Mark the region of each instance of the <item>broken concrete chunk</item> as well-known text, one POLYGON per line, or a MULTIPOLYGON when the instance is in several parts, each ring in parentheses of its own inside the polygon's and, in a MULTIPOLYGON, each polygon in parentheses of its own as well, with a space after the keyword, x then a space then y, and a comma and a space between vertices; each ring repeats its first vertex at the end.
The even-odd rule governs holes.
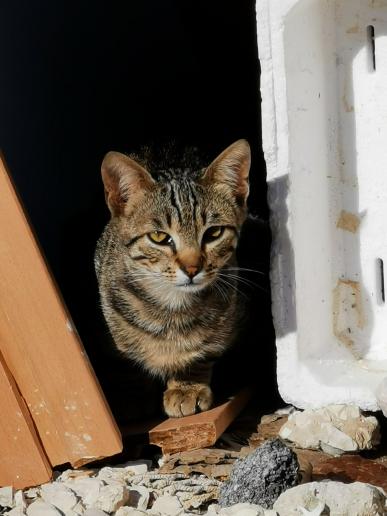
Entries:
POLYGON ((140 460, 136 461, 129 461, 119 466, 124 468, 127 472, 135 475, 140 474, 145 474, 152 466, 152 461, 150 460, 140 460))
POLYGON ((65 513, 73 509, 78 503, 78 499, 74 492, 62 483, 55 482, 50 484, 45 484, 41 486, 41 496, 44 501, 48 503, 53 505, 60 510, 65 513))
POLYGON ((108 484, 114 483, 118 483, 125 484, 128 477, 128 473, 125 468, 117 467, 104 467, 97 473, 97 478, 108 484))
POLYGON ((151 514, 159 514, 163 516, 178 516, 184 513, 183 507, 176 496, 166 495, 162 495, 156 499, 152 507, 149 512, 151 514))
POLYGON ((218 514, 221 516, 265 516, 265 509, 255 504, 245 503, 239 503, 226 508, 222 508, 218 514))
POLYGON ((313 482, 294 487, 281 494, 281 495, 275 503, 273 508, 282 516, 291 516, 313 513, 322 509, 322 512, 316 514, 329 514, 332 516, 353 515, 360 516, 381 516, 385 514, 385 510, 386 496, 377 488, 371 485, 358 482, 347 484, 331 481, 324 481, 320 482, 313 482))
POLYGON ((302 412, 298 411, 290 415, 287 422, 282 427, 279 433, 280 437, 289 441, 302 448, 317 449, 321 448, 325 452, 333 455, 347 452, 370 449, 379 443, 380 439, 379 425, 377 419, 372 416, 365 417, 357 406, 349 405, 330 405, 320 409, 308 409, 302 412))
POLYGON ((92 476, 96 474, 96 470, 90 469, 84 470, 86 469, 74 470, 68 469, 61 473, 56 479, 57 482, 65 482, 71 480, 75 480, 81 478, 87 478, 92 476))
POLYGON ((298 475, 299 465, 295 453, 278 439, 274 439, 265 443, 245 458, 237 460, 232 470, 229 480, 220 487, 219 504, 224 507, 233 505, 237 503, 247 502, 259 505, 266 509, 271 509, 275 501, 282 492, 298 483, 298 475))
POLYGON ((16 507, 8 511, 3 513, 4 515, 11 516, 24 516, 25 514, 25 509, 21 507, 16 507))
POLYGON ((63 513, 59 510, 53 505, 44 501, 40 500, 36 500, 29 505, 26 511, 27 516, 62 516, 63 513))
POLYGON ((27 506, 27 505, 24 493, 22 490, 19 490, 15 493, 14 498, 14 504, 15 508, 21 508, 24 510, 27 506))
POLYGON ((88 508, 83 514, 83 516, 106 516, 107 513, 99 509, 93 508, 88 508))
POLYGON ((97 478, 87 478, 81 477, 74 480, 69 480, 63 483, 66 486, 74 492, 78 496, 82 499, 82 502, 85 506, 87 508, 94 506, 100 495, 100 491, 105 484, 101 480, 97 478))
POLYGON ((127 487, 123 485, 115 484, 109 484, 101 487, 97 500, 94 502, 93 507, 104 511, 108 513, 114 512, 118 510, 121 506, 125 505, 129 497, 129 493, 127 487))
POLYGON ((117 512, 116 511, 115 516, 142 516, 147 514, 147 512, 142 511, 138 509, 136 509, 132 507, 122 506, 124 507, 119 508, 117 512))
POLYGON ((129 489, 129 495, 127 505, 141 510, 146 510, 148 506, 150 496, 150 492, 146 487, 142 486, 136 486, 129 489))
POLYGON ((164 458, 164 462, 158 471, 161 473, 181 473, 187 475, 194 473, 198 473, 203 474, 209 477, 216 478, 223 480, 227 479, 235 461, 239 456, 239 452, 219 449, 206 448, 206 449, 195 450, 187 452, 181 452, 169 455, 164 458))
POLYGON ((3 507, 7 507, 12 508, 14 505, 14 491, 13 487, 9 486, 5 486, 7 487, 1 487, 0 490, 0 506, 3 507))

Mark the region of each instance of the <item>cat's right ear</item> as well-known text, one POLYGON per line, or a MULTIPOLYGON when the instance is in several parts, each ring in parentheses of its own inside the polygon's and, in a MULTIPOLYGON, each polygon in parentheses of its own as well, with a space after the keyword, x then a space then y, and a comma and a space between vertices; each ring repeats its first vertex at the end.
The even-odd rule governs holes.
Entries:
POLYGON ((155 183, 151 176, 142 166, 132 159, 121 153, 111 151, 104 157, 101 168, 102 178, 104 186, 106 202, 113 216, 117 216, 122 214, 127 203, 138 194, 143 191, 150 188, 155 183))

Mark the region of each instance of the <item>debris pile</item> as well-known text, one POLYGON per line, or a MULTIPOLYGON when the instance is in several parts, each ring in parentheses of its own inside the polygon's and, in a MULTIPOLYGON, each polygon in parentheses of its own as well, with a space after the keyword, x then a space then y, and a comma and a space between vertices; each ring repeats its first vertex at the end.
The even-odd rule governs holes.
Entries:
POLYGON ((16 491, 10 487, 0 488, 0 515, 19 516, 178 516, 182 515, 223 516, 286 516, 299 515, 320 516, 365 515, 370 516, 387 515, 386 493, 387 485, 387 453, 379 452, 379 458, 369 451, 380 441, 379 425, 375 417, 363 415, 356 406, 328 406, 323 409, 296 411, 292 408, 262 417, 259 426, 255 416, 249 427, 246 418, 223 435, 215 447, 179 452, 164 456, 157 462, 157 455, 151 460, 132 461, 116 466, 70 470, 57 474, 53 482, 21 491, 16 491))

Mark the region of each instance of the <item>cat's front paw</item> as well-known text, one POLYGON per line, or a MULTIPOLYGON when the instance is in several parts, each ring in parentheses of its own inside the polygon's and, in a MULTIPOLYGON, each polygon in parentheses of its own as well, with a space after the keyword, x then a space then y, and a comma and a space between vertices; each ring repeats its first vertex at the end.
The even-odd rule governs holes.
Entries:
POLYGON ((173 381, 168 384, 168 389, 164 392, 163 403, 165 413, 170 417, 180 417, 187 416, 210 409, 212 404, 213 398, 212 392, 209 386, 205 384, 187 383, 173 381))

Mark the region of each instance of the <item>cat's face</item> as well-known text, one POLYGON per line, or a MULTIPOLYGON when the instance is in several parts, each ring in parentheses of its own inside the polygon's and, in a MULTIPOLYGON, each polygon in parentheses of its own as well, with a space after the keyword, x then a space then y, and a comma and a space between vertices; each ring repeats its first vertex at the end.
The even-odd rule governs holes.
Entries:
POLYGON ((248 143, 242 140, 229 147, 207 168, 200 173, 156 181, 137 163, 122 154, 109 153, 105 159, 102 168, 107 201, 113 216, 116 220, 122 246, 122 258, 132 280, 137 281, 158 297, 170 302, 176 301, 200 291, 212 283, 234 256, 239 230, 245 215, 245 205, 248 192, 248 175, 250 163, 250 153, 248 143))

